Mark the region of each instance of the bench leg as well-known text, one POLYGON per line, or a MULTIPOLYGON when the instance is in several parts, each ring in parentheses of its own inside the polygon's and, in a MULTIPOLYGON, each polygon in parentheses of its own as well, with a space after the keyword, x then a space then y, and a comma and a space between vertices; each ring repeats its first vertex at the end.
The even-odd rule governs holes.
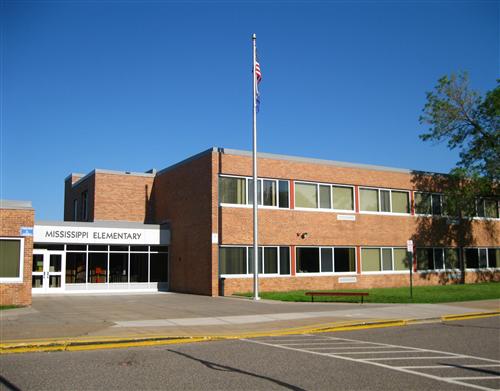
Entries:
POLYGON ((311 302, 314 302, 314 297, 315 296, 311 295, 311 302))
POLYGON ((361 304, 363 304, 364 300, 364 296, 361 296, 361 304))

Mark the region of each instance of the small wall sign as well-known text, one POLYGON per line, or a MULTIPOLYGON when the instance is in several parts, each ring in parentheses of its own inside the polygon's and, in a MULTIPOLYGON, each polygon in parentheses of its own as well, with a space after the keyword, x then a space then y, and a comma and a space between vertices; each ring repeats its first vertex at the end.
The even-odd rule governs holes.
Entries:
POLYGON ((357 277, 339 277, 338 280, 339 283, 356 283, 357 281, 357 277))
POLYGON ((20 227, 20 236, 27 237, 32 237, 33 235, 33 227, 20 227))

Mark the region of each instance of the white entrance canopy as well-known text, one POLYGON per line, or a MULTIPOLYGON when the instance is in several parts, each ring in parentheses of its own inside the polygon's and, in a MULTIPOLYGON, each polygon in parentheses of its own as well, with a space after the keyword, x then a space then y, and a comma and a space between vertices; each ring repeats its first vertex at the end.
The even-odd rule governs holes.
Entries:
POLYGON ((150 224, 146 224, 130 222, 108 221, 94 222, 71 222, 41 221, 35 223, 33 235, 33 239, 34 243, 94 244, 111 244, 134 245, 170 245, 170 228, 166 225, 150 224))

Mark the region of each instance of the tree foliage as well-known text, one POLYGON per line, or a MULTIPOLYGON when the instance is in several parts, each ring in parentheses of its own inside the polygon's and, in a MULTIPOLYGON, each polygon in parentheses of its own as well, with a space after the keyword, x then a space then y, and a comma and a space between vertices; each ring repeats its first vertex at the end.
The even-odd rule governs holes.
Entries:
POLYGON ((460 73, 457 75, 445 76, 439 79, 433 91, 427 93, 427 100, 420 118, 420 123, 429 125, 428 132, 421 134, 421 139, 425 141, 447 142, 449 149, 460 149, 460 160, 457 165, 462 169, 456 173, 460 175, 464 172, 469 175, 476 174, 495 182, 500 181, 500 80, 497 80, 497 86, 492 90, 486 93, 484 97, 469 88, 468 77, 466 73, 460 73))

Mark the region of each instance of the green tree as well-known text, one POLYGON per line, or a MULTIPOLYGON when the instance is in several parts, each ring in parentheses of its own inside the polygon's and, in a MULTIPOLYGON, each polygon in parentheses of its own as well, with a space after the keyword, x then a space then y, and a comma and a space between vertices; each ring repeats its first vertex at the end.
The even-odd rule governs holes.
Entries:
MULTIPOLYGON (((497 80, 497 86, 482 97, 479 93, 470 89, 467 73, 441 77, 433 91, 427 93, 427 100, 419 122, 429 126, 428 131, 419 136, 423 141, 446 142, 450 149, 458 149, 460 158, 455 168, 446 176, 434 176, 430 185, 428 178, 424 180, 422 175, 416 175, 414 181, 415 187, 438 188, 443 192, 445 203, 445 214, 452 217, 447 223, 450 239, 460 247, 460 265, 462 282, 465 282, 465 271, 464 248, 474 243, 473 232, 473 218, 477 214, 483 198, 488 197, 498 198, 498 188, 500 177, 500 80, 497 80)), ((436 224, 442 226, 442 222, 433 222, 422 218, 418 232, 428 234, 436 224)), ((490 231, 494 238, 495 226, 490 224, 490 231)))
POLYGON ((420 118, 420 123, 429 125, 428 132, 421 134, 420 138, 425 141, 447 142, 449 149, 460 149, 460 160, 457 165, 468 173, 474 173, 488 178, 492 181, 500 181, 500 80, 497 80, 497 86, 483 97, 478 93, 470 89, 467 73, 461 73, 457 75, 445 76, 439 79, 433 91, 427 93, 427 100, 420 118))

